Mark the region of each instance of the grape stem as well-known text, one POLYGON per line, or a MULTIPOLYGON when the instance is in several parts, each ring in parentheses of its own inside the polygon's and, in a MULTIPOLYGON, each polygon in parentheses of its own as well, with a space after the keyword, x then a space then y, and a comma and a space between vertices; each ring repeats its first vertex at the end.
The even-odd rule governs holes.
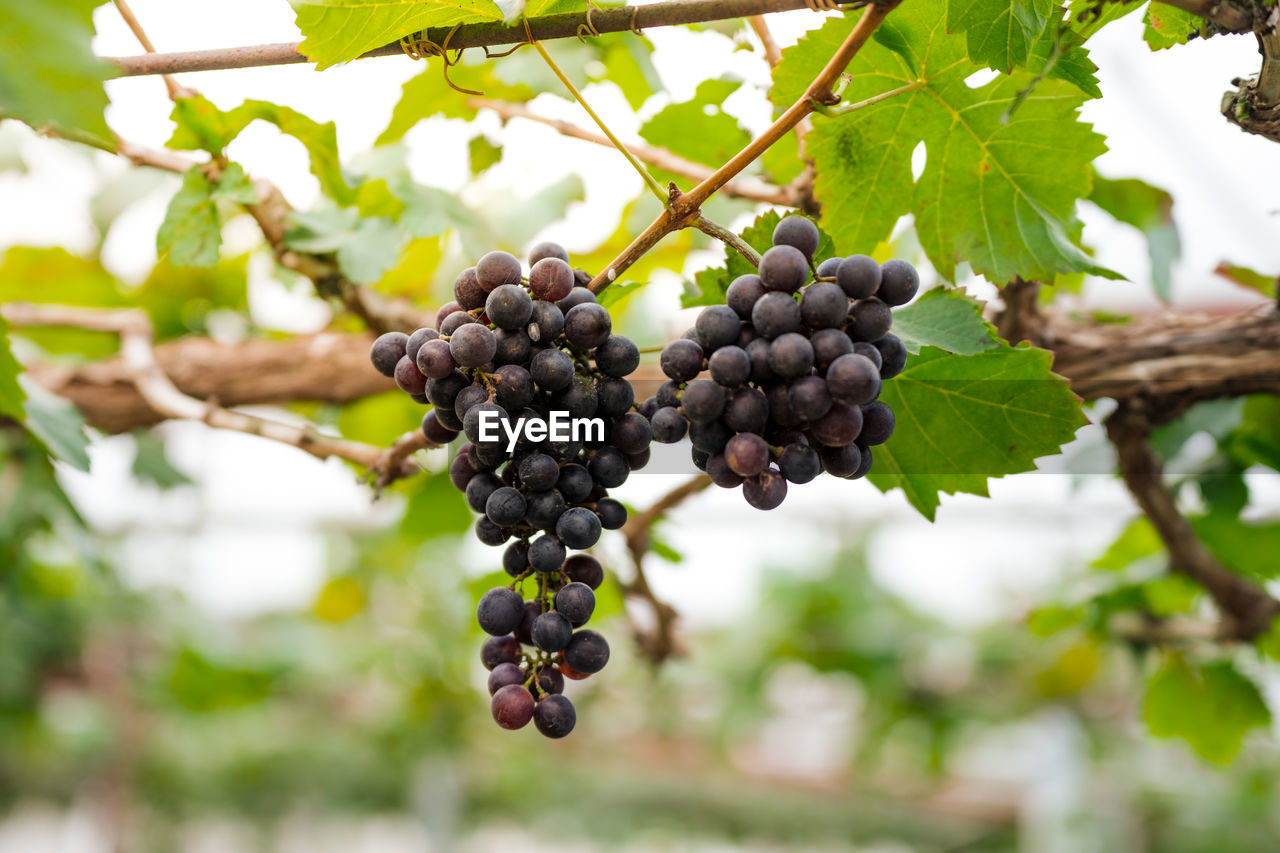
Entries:
POLYGON ((713 222, 700 213, 690 224, 702 232, 720 240, 743 256, 754 267, 758 267, 761 259, 759 254, 739 236, 730 230, 713 222))
POLYGON ((837 117, 849 114, 921 87, 925 81, 917 80, 904 85, 857 102, 835 106, 828 106, 816 101, 812 104, 813 111, 828 117, 837 117))

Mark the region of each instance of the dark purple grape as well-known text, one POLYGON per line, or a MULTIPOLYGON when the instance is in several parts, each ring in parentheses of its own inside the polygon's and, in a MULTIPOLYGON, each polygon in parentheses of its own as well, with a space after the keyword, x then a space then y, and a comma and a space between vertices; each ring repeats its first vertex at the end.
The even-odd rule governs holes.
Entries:
POLYGON ((518 541, 508 545, 503 554, 503 567, 505 572, 512 577, 519 577, 528 570, 528 551, 529 547, 527 542, 518 541))
POLYGON ((802 324, 800 306, 788 292, 771 292, 766 294, 755 303, 752 313, 752 325, 762 338, 771 340, 783 334, 800 331, 802 324))
POLYGON ((820 234, 815 224, 806 217, 799 215, 790 215, 782 219, 775 228, 772 237, 772 242, 774 246, 784 245, 793 247, 801 252, 806 259, 812 260, 820 242, 820 234))
POLYGON ((620 335, 611 335, 594 351, 594 359, 599 370, 607 376, 621 378, 628 376, 638 367, 640 359, 639 349, 630 339, 620 335))
POLYGON ((548 489, 528 493, 526 500, 527 505, 525 515, 525 519, 529 526, 542 530, 553 531, 567 506, 566 500, 560 491, 556 489, 548 489))
POLYGON ((562 738, 571 733, 576 723, 576 712, 570 700, 562 695, 555 694, 544 697, 535 707, 533 717, 535 726, 542 735, 554 739, 562 738))
POLYGON ((553 341, 562 333, 564 326, 564 314, 556 304, 538 301, 534 303, 530 320, 527 330, 528 337, 534 342, 541 343, 549 343, 553 341))
POLYGON ((613 423, 610 435, 610 443, 625 454, 639 453, 648 447, 652 439, 652 429, 648 421, 641 415, 633 411, 624 415, 613 423))
POLYGON ((533 401, 535 394, 534 382, 529 372, 524 367, 512 364, 497 368, 492 375, 492 380, 496 403, 509 411, 522 409, 533 401))
POLYGON ((724 454, 711 454, 706 463, 706 472, 713 484, 721 488, 735 488, 741 485, 743 481, 743 477, 737 473, 729 466, 724 454))
POLYGON ((502 587, 494 587, 483 595, 477 607, 477 622, 486 633, 497 636, 511 633, 519 626, 524 614, 524 602, 520 595, 513 590, 502 587))
POLYGON ((370 350, 370 359, 376 370, 389 378, 394 377, 398 362, 406 355, 406 347, 408 340, 408 336, 400 332, 387 332, 376 339, 373 343, 370 350))
POLYGON ((427 327, 422 327, 410 334, 405 344, 405 355, 416 363, 417 355, 422 345, 428 341, 438 339, 438 333, 435 329, 427 327))
POLYGON ((508 486, 504 486, 494 491, 486 501, 485 514, 491 522, 501 527, 511 527, 519 523, 524 519, 526 508, 526 500, 519 490, 508 486))
POLYGON ((523 458, 518 465, 517 470, 520 482, 531 491, 541 491, 555 487, 559 475, 559 465, 548 454, 536 453, 523 458))
POLYGON ((758 275, 748 274, 736 277, 726 290, 725 297, 727 306, 733 310, 741 320, 750 320, 752 308, 756 302, 766 291, 758 275))
POLYGON ((519 642, 524 645, 532 645, 531 628, 533 621, 543 611, 538 601, 531 600, 524 603, 524 612, 521 623, 514 633, 519 642))
POLYGON ((729 440, 724 451, 724 459, 729 468, 743 478, 756 476, 768 467, 770 459, 769 448, 763 438, 752 433, 739 433, 729 440))
POLYGON ((489 401, 489 391, 481 385, 470 385, 459 392, 454 401, 454 413, 465 422, 466 414, 474 407, 489 401))
POLYGON ((605 488, 615 488, 622 485, 630 474, 630 469, 622 452, 612 447, 602 447, 594 453, 589 462, 587 468, 594 481, 605 488))
POLYGON ((460 454, 454 458, 450 464, 449 471, 450 480, 456 489, 464 492, 471 481, 477 474, 469 458, 465 455, 460 454))
POLYGON ((721 453, 729 440, 735 434, 720 420, 716 420, 709 423, 694 423, 690 424, 689 437, 691 442, 695 448, 709 454, 721 453))
POLYGON ((430 443, 442 446, 448 444, 456 438, 459 433, 441 424, 436 410, 430 409, 424 416, 422 422, 422 430, 426 438, 430 443))
POLYGON ((511 330, 499 329, 495 331, 496 348, 493 363, 499 365, 513 364, 524 366, 529 362, 533 352, 533 342, 525 330, 511 330))
POLYGON ((563 574, 572 581, 582 583, 595 591, 603 582, 604 572, 598 560, 588 554, 577 554, 564 561, 563 574))
MULTIPOLYGON (((564 691, 565 680, 562 674, 553 666, 544 666, 537 669, 535 679, 536 686, 541 694, 548 695, 560 694, 564 691)), ((535 710, 535 721, 537 715, 535 710)))
POLYGON ((659 408, 664 408, 668 407, 675 408, 679 408, 681 390, 679 384, 672 380, 667 380, 660 385, 655 395, 659 408))
POLYGON ((709 461, 711 454, 694 447, 691 450, 691 460, 695 467, 701 470, 705 471, 709 461))
POLYGON ((575 632, 564 650, 565 661, 575 671, 586 674, 593 674, 602 670, 609 660, 609 647, 605 638, 593 630, 582 630, 575 632))
POLYGON ((919 288, 919 276, 914 267, 904 260, 892 259, 881 266, 882 277, 876 295, 889 306, 905 305, 915 296, 919 288))
POLYGON ((397 385, 400 389, 411 395, 421 395, 425 394, 427 378, 407 356, 401 356, 395 367, 394 378, 397 385))
POLYGON ((907 350, 902 341, 896 335, 888 334, 873 344, 882 356, 882 364, 880 368, 881 379, 890 379, 900 374, 905 367, 907 359, 907 350))
MULTIPOLYGON (((646 447, 643 451, 626 455, 628 466, 632 472, 643 469, 649 462, 651 458, 651 449, 646 447)), ((614 529, 608 527, 606 522, 606 529, 614 529)))
POLYGON ((491 330, 478 323, 463 325, 451 335, 449 343, 451 353, 455 362, 462 367, 479 367, 491 361, 496 351, 496 340, 491 330))
POLYGON ((503 663, 519 663, 521 656, 520 642, 513 636, 506 635, 502 636, 492 636, 486 639, 481 650, 481 660, 486 669, 490 670, 503 663))
POLYGON ((424 343, 419 349, 416 362, 419 371, 429 379, 440 379, 450 375, 456 367, 448 341, 436 339, 424 343))
POLYGON ((494 325, 500 328, 514 331, 527 325, 533 312, 533 301, 526 290, 519 284, 505 284, 499 286, 490 292, 485 302, 485 314, 494 325))
POLYGON ((592 478, 586 467, 572 462, 561 467, 556 487, 565 497, 567 501, 575 503, 586 500, 594 485, 592 478))
POLYGON ((757 475, 746 479, 743 484, 743 495, 749 505, 762 510, 772 510, 778 506, 784 501, 787 491, 787 481, 777 470, 767 469, 757 475))
POLYGON ((832 362, 841 356, 854 352, 856 346, 843 331, 836 329, 823 329, 813 334, 810 339, 810 343, 814 351, 814 366, 819 373, 824 373, 832 362))
POLYGON ((792 412, 799 421, 806 422, 817 420, 828 412, 833 402, 826 383, 820 376, 805 376, 792 383, 788 391, 788 401, 792 412))
POLYGON ((451 314, 445 318, 440 327, 440 335, 449 337, 464 325, 478 324, 478 319, 463 311, 458 311, 451 314))
POLYGON ((478 540, 487 546, 496 547, 505 543, 511 536, 511 528, 501 527, 485 516, 476 521, 474 531, 478 540))
POLYGON ((535 245, 528 254, 528 262, 532 267, 545 258, 555 258, 568 263, 569 255, 562 245, 552 241, 544 241, 535 245))
POLYGON ((565 314, 565 322, 564 335, 573 346, 585 349, 593 349, 604 343, 611 334, 612 324, 609 313, 604 307, 594 303, 587 303, 574 307, 565 314))
POLYGON ((554 600, 555 611, 559 613, 575 627, 579 626, 588 622, 595 608, 595 597, 590 586, 580 582, 572 582, 561 588, 555 595, 554 600))
POLYGON ((693 423, 706 423, 714 420, 720 416, 724 409, 726 393, 722 386, 709 379, 695 379, 686 386, 681 397, 681 412, 693 423))
POLYGON ((864 356, 856 354, 843 355, 831 363, 826 373, 826 382, 832 398, 840 402, 857 406, 869 403, 877 397, 881 389, 881 381, 880 374, 873 362, 864 356))
POLYGON ((656 397, 649 397, 640 403, 637 410, 642 416, 651 421, 654 414, 661 408, 656 397))
POLYGON ((770 349, 770 341, 763 338, 752 341, 745 349, 751 362, 751 370, 750 381, 762 386, 777 379, 777 378, 768 365, 768 356, 770 349))
POLYGON ((475 267, 469 267, 461 272, 455 280, 453 291, 456 302, 464 310, 470 310, 482 307, 485 303, 486 292, 478 280, 475 267))
POLYGON ((557 522, 555 530, 557 536, 568 549, 584 550, 593 546, 599 541, 602 529, 600 520, 593 511, 582 507, 572 507, 565 510, 557 522))
POLYGON ((436 315, 436 329, 441 330, 445 319, 452 314, 462 312, 461 306, 455 301, 449 301, 439 308, 436 315))
POLYGON ((771 371, 779 377, 792 378, 803 376, 809 373, 814 364, 814 351, 808 339, 799 333, 786 333, 776 338, 770 345, 768 356, 768 364, 771 371))
POLYGON ((853 443, 858 436, 862 426, 862 415, 860 407, 835 402, 826 415, 811 424, 810 431, 814 438, 823 445, 829 447, 839 447, 853 443))
POLYGON ((762 255, 758 271, 762 284, 767 290, 788 293, 795 293, 807 282, 810 270, 808 260, 803 252, 790 245, 773 246, 762 255))
POLYGON ((491 710, 493 718, 502 729, 517 730, 525 726, 533 717, 536 707, 535 701, 531 693, 522 685, 508 685, 497 691, 491 700, 491 710))
POLYGON ((817 266, 816 273, 817 277, 826 279, 833 278, 837 275, 837 270, 840 264, 844 259, 840 257, 832 257, 826 259, 817 266))
POLYGON ((850 299, 865 299, 874 295, 881 282, 882 274, 880 265, 867 255, 852 255, 843 260, 836 273, 836 282, 850 299))
POLYGON ((557 571, 565 560, 566 550, 563 544, 553 534, 545 534, 530 543, 528 558, 530 565, 537 572, 545 573, 557 571))
MULTIPOLYGON (((600 498, 596 503, 595 510, 603 528, 607 530, 619 530, 625 525, 628 515, 626 508, 621 502, 611 498, 600 498)), ((628 457, 628 465, 634 472, 637 468, 628 457)))
POLYGON ((884 443, 892 436, 895 425, 895 417, 891 408, 885 403, 881 401, 876 401, 862 406, 863 422, 862 429, 859 436, 859 441, 864 445, 879 445, 884 443))
POLYGON ((596 415, 605 418, 616 420, 629 412, 635 402, 633 385, 622 379, 614 379, 610 378, 599 381, 596 389, 597 403, 596 415))
POLYGON ((485 293, 491 292, 500 285, 507 284, 520 284, 522 279, 521 265, 518 259, 509 253, 502 251, 492 251, 483 256, 476 264, 475 273, 478 281, 485 293))
POLYGON ((598 397, 592 377, 585 375, 575 375, 568 386, 552 394, 550 404, 552 410, 560 410, 568 412, 571 418, 588 418, 594 415, 598 406, 598 397))
POLYGON ((566 298, 573 288, 575 282, 574 273, 567 260, 556 257, 546 257, 532 264, 529 279, 529 286, 534 296, 543 301, 554 303, 566 298))
POLYGON ((805 288, 800 301, 802 322, 807 328, 815 330, 840 327, 844 323, 849 307, 849 300, 845 293, 837 285, 827 282, 817 282, 805 288))
POLYGON ((504 485, 501 479, 490 472, 484 472, 472 477, 466 487, 465 491, 467 504, 474 512, 483 513, 490 495, 497 489, 504 485))
POLYGON ((704 352, 709 352, 736 342, 740 333, 741 321, 736 312, 726 305, 714 305, 703 309, 698 316, 694 327, 699 339, 704 345, 704 352))
POLYGON ((779 471, 786 480, 792 483, 801 484, 809 482, 816 478, 822 471, 821 461, 818 452, 806 444, 796 442, 787 444, 783 449, 778 461, 779 471))
POLYGON ((531 635, 534 645, 546 652, 557 652, 563 650, 573 636, 573 629, 568 620, 561 614, 554 612, 541 613, 535 620, 531 627, 531 635))
POLYGON ((850 444, 839 447, 824 447, 819 451, 823 469, 828 473, 834 476, 843 478, 853 474, 858 468, 861 463, 861 452, 856 444, 850 444))
POLYGON ((498 664, 491 670, 488 680, 488 689, 491 696, 495 694, 498 690, 509 685, 523 685, 526 678, 524 671, 515 663, 506 662, 498 664))
POLYGON ((727 346, 717 349, 708 360, 708 366, 712 379, 718 384, 728 387, 735 387, 741 385, 750 378, 751 370, 751 361, 745 350, 737 346, 727 346))
POLYGON ((888 305, 876 297, 853 302, 849 312, 851 322, 847 330, 853 340, 873 342, 882 338, 888 333, 892 323, 892 311, 888 305))
POLYGON ((535 354, 530 364, 530 373, 536 385, 544 391, 555 392, 564 389, 572 383, 575 373, 574 364, 571 357, 559 349, 547 349, 535 354))
POLYGON ((651 422, 652 436, 654 441, 665 444, 673 444, 683 439, 688 430, 689 424, 685 417, 676 409, 671 407, 662 407, 655 412, 651 422))
POLYGON ((883 365, 883 358, 876 344, 860 341, 852 344, 852 352, 865 357, 872 361, 878 372, 883 365))
POLYGON ((703 350, 697 343, 684 339, 678 339, 665 345, 660 355, 660 366, 664 374, 677 383, 686 382, 694 378, 701 371, 703 362, 703 350))
POLYGON ((722 419, 728 428, 737 432, 761 433, 766 425, 769 413, 769 405, 764 393, 755 388, 743 387, 730 392, 722 419))
POLYGON ((572 308, 582 304, 593 304, 597 303, 597 296, 584 286, 575 286, 566 297, 556 303, 562 313, 567 314, 572 308))
POLYGON ((469 440, 478 447, 485 444, 502 446, 505 442, 505 431, 501 422, 505 421, 510 422, 509 416, 505 409, 493 403, 486 402, 471 407, 463 418, 464 430, 469 440), (487 442, 482 439, 482 430, 486 427, 491 436, 496 435, 496 439, 492 437, 487 442))
POLYGON ((861 461, 857 470, 852 474, 847 477, 847 479, 858 479, 866 475, 870 470, 872 466, 872 451, 870 447, 859 445, 861 456, 861 461))

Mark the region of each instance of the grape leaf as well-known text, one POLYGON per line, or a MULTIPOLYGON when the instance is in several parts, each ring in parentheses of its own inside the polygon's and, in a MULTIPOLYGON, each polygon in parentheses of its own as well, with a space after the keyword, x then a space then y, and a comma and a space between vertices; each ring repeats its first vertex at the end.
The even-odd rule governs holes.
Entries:
POLYGON ((1025 64, 1033 46, 1045 30, 1054 8, 1053 0, 947 0, 947 31, 962 32, 966 35, 968 57, 972 61, 1004 72, 1025 64))
POLYGON ((1050 372, 1052 353, 1023 344, 1016 347, 1005 346, 971 355, 953 355, 934 347, 924 347, 897 377, 885 383, 881 398, 897 416, 894 434, 886 444, 873 449, 874 462, 870 479, 882 492, 900 486, 914 507, 932 521, 940 502, 939 493, 970 493, 987 497, 987 479, 1034 469, 1034 459, 1056 453, 1085 422, 1079 401, 1062 378, 1050 372))
POLYGON ((1095 175, 1093 187, 1088 199, 1118 221, 1131 225, 1141 231, 1147 240, 1153 287, 1161 299, 1168 302, 1171 297, 1173 263, 1180 257, 1181 241, 1172 214, 1173 199, 1170 193, 1136 179, 1112 180, 1095 175))
MULTIPOLYGON (((897 9, 850 65, 845 99, 852 103, 910 84, 916 88, 841 117, 816 116, 808 148, 817 168, 815 194, 824 207, 824 221, 839 245, 849 252, 873 246, 888 236, 900 215, 913 213, 921 243, 939 273, 953 279, 956 262, 963 260, 995 282, 1007 282, 1017 275, 1046 280, 1058 273, 1086 271, 1114 278, 1119 275, 1095 264, 1068 236, 1076 201, 1090 192, 1091 161, 1105 150, 1102 138, 1077 117, 1084 97, 1065 81, 1041 80, 1006 124, 1001 116, 1033 78, 1025 72, 1012 73, 973 90, 964 82, 974 68, 967 60, 962 37, 945 34, 939 0, 922 0, 897 9), (918 183, 912 176, 912 151, 923 141, 927 159, 918 183)), ((798 98, 852 26, 851 20, 834 19, 786 51, 774 74, 773 101, 785 105, 798 98)))
POLYGON ((1216 764, 1228 764, 1240 752, 1245 735, 1253 728, 1267 726, 1271 720, 1271 713, 1256 685, 1225 661, 1194 667, 1180 654, 1170 653, 1147 683, 1142 716, 1153 736, 1165 738, 1179 738, 1186 741, 1201 758, 1216 764))
POLYGON ((352 281, 359 284, 374 284, 395 265, 401 252, 408 243, 408 235, 391 220, 384 217, 363 217, 353 208, 334 208, 325 210, 292 213, 289 218, 289 227, 285 235, 286 244, 297 251, 322 254, 334 253, 340 269, 352 281))
POLYGON ((491 142, 485 135, 481 134, 472 138, 468 144, 469 169, 473 175, 479 175, 500 161, 502 156, 502 146, 491 142))
POLYGON ((1143 38, 1152 51, 1156 51, 1187 43, 1190 34, 1199 31, 1204 20, 1187 11, 1161 3, 1149 3, 1145 13, 1143 38))
POLYGON ((25 375, 19 379, 26 394, 25 424, 30 433, 38 439, 54 457, 83 472, 89 472, 90 462, 87 450, 89 441, 84 429, 84 418, 71 403, 47 390, 25 375))
MULTIPOLYGON (((450 87, 438 66, 429 65, 423 72, 405 82, 388 124, 376 141, 376 145, 385 145, 399 140, 421 120, 436 116, 471 120, 478 110, 467 103, 473 97, 450 87)), ((473 68, 464 64, 451 69, 450 77, 459 87, 484 92, 487 97, 519 103, 533 99, 535 91, 523 83, 507 84, 494 74, 492 63, 473 68)))
POLYGON ((1269 395, 1254 395, 1247 398, 1243 409, 1241 422, 1229 440, 1234 455, 1243 456, 1247 462, 1256 462, 1280 471, 1280 397, 1269 395))
POLYGON ((305 37, 298 49, 321 69, 354 59, 369 50, 393 42, 406 35, 429 28, 448 26, 459 23, 503 20, 502 10, 491 0, 294 0, 297 26, 305 37))
POLYGON ((32 2, 28 0, 0 0, 0 107, 0 115, 18 119, 37 129, 52 126, 86 131, 104 140, 113 138, 103 116, 108 102, 103 83, 114 72, 109 64, 95 56, 91 44, 93 34, 92 13, 101 0, 63 0, 59 2, 32 2))
POLYGON ((982 318, 983 305, 959 288, 936 288, 927 291, 912 303, 894 311, 893 331, 905 344, 910 354, 919 353, 922 346, 931 346, 958 354, 969 355, 997 347, 999 343, 993 326, 982 318))
POLYGON ((1280 276, 1267 275, 1247 267, 1231 264, 1223 260, 1214 269, 1215 274, 1239 286, 1256 291, 1268 297, 1275 297, 1280 283, 1280 276))
POLYGON ((712 166, 717 166, 727 161, 750 141, 750 135, 741 127, 736 119, 721 109, 720 105, 741 86, 740 82, 722 79, 712 79, 699 84, 692 99, 669 105, 649 119, 640 129, 640 136, 652 145, 669 149, 690 160, 712 166))
POLYGON ((212 181, 200 165, 194 166, 185 173, 180 188, 171 200, 157 235, 157 250, 162 257, 167 256, 172 265, 212 267, 218 263, 221 243, 221 222, 218 211, 218 201, 227 201, 242 204, 257 203, 258 197, 239 164, 230 164, 212 181))
POLYGON ((0 414, 21 421, 24 417, 25 394, 17 379, 24 369, 12 354, 8 336, 11 326, 4 318, 0 316, 0 414))
POLYGON ((194 481, 179 469, 174 466, 168 458, 164 439, 150 430, 139 430, 134 432, 135 454, 131 468, 131 472, 139 481, 153 485, 164 491, 178 486, 192 484, 194 481))

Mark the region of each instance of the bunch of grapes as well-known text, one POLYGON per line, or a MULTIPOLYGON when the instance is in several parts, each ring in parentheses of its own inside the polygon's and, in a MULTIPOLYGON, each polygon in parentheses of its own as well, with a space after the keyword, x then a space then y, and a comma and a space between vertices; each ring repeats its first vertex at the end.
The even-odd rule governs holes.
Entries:
POLYGON ((531 251, 527 277, 516 256, 492 251, 456 277, 453 300, 438 311, 437 330, 423 328, 410 335, 390 333, 377 338, 371 352, 373 364, 419 402, 432 404, 421 427, 430 442, 446 445, 462 431, 468 440, 450 464, 450 478, 479 517, 474 532, 488 546, 506 545, 502 563, 512 583, 486 591, 477 608, 477 621, 489 635, 480 655, 489 675, 492 715, 500 727, 519 730, 530 722, 546 737, 564 737, 574 728, 577 712, 563 693, 565 679, 582 679, 601 670, 610 658, 606 638, 582 627, 590 620, 604 575, 600 562, 589 555, 568 553, 593 547, 604 529, 619 529, 627 519, 626 508, 607 494, 649 461, 650 422, 636 411, 633 387, 625 378, 637 368, 641 354, 632 340, 613 334, 610 315, 586 286, 590 277, 570 266, 567 251, 553 243, 541 243, 531 251), (603 420, 603 433, 562 440, 548 434, 551 412, 603 420), (512 449, 507 427, 481 431, 485 421, 519 430, 512 449))
POLYGON ((689 435, 694 461, 719 487, 741 487, 747 503, 765 511, 781 505, 790 484, 808 483, 822 473, 849 479, 864 477, 872 465, 872 447, 888 440, 896 423, 891 408, 879 399, 881 383, 902 371, 908 354, 901 340, 890 333, 893 306, 906 304, 918 292, 919 278, 911 264, 895 259, 882 265, 865 255, 827 259, 814 269, 813 260, 821 238, 815 224, 800 215, 781 219, 756 273, 737 277, 726 290, 726 304, 706 307, 688 332, 662 349, 660 365, 668 380, 639 409, 651 422, 653 440, 672 444, 689 435))

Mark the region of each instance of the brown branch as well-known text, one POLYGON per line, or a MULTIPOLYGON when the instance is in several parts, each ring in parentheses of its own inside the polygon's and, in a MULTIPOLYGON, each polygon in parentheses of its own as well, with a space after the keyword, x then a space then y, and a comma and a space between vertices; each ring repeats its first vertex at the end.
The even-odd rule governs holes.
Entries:
MULTIPOLYGON (((156 49, 139 21, 128 4, 125 0, 112 0, 119 13, 147 54, 156 54, 156 49)), ((170 99, 174 101, 184 97, 190 97, 192 92, 181 85, 170 75, 166 74, 162 76, 170 99)))
MULTIPOLYGON (((582 26, 589 25, 602 34, 748 17, 761 14, 807 8, 806 0, 669 0, 661 3, 610 8, 596 8, 589 12, 574 12, 528 19, 528 25, 533 38, 542 41, 577 37, 582 26)), ((305 63, 310 59, 298 52, 299 44, 295 42, 189 52, 112 58, 108 60, 120 67, 121 77, 305 63)), ((425 40, 442 45, 447 39, 450 49, 514 45, 526 42, 525 29, 496 21, 449 27, 432 28, 418 34, 425 40)), ((404 54, 399 41, 366 52, 361 58, 404 54)), ((854 8, 863 1, 844 3, 844 8, 854 8)))
POLYGON ((748 20, 749 24, 761 43, 765 58, 771 69, 776 67, 781 60, 781 51, 769 28, 763 15, 753 15, 748 20))
POLYGON ((667 209, 594 279, 590 285, 592 292, 599 293, 669 233, 694 224, 701 204, 760 156, 813 111, 817 105, 832 105, 839 100, 831 91, 838 77, 880 24, 897 4, 897 0, 867 6, 858 22, 823 69, 797 101, 763 132, 726 163, 688 192, 674 197, 667 209))
MULTIPOLYGON (((478 109, 489 109, 504 119, 519 118, 539 123, 555 129, 561 135, 611 147, 612 143, 603 135, 569 122, 540 115, 520 104, 485 98, 468 98, 469 106, 478 109)), ((666 171, 697 181, 703 180, 713 173, 711 168, 684 158, 669 150, 640 143, 629 143, 626 148, 639 160, 666 171)), ((798 198, 792 188, 774 186, 758 179, 749 177, 735 179, 724 186, 721 191, 729 196, 794 208, 798 198)))
POLYGON ((1247 132, 1280 142, 1280 7, 1273 6, 1263 23, 1255 27, 1262 63, 1257 78, 1246 80, 1232 80, 1237 89, 1224 94, 1221 106, 1222 114, 1231 122, 1247 132))
POLYGON ((1152 423, 1139 402, 1124 402, 1105 422, 1108 437, 1116 448, 1120 473, 1139 507, 1152 523, 1170 555, 1171 569, 1186 576, 1207 591, 1226 620, 1223 635, 1246 642, 1267 631, 1273 618, 1280 613, 1280 604, 1262 588, 1222 566, 1199 540, 1189 522, 1178 509, 1174 495, 1165 483, 1161 462, 1150 446, 1149 439, 1152 423))

